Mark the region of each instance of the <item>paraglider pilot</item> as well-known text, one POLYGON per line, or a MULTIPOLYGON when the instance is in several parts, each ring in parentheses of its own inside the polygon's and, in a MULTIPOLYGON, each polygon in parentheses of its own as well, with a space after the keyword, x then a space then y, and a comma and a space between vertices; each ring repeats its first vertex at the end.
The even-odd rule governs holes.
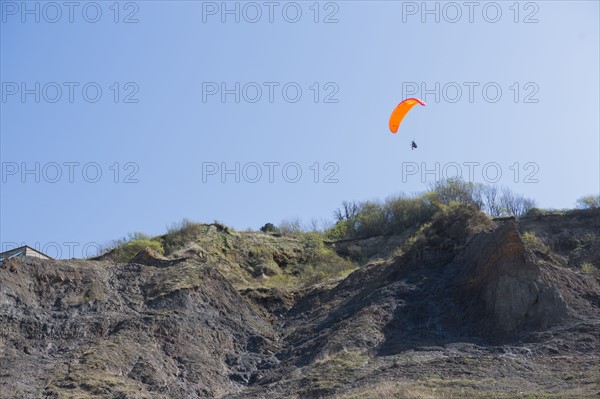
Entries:
POLYGON ((414 141, 414 139, 411 143, 411 149, 413 150, 417 148, 417 145, 414 141))

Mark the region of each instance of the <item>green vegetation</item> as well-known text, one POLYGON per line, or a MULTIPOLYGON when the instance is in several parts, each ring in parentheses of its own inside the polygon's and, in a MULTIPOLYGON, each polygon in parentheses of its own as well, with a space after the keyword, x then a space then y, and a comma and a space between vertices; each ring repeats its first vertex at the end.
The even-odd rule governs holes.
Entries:
POLYGON ((325 246, 322 235, 318 233, 306 233, 302 238, 301 242, 307 255, 305 262, 305 267, 299 268, 298 279, 305 285, 311 285, 319 283, 332 278, 338 277, 351 271, 356 269, 357 265, 348 260, 342 258, 333 250, 325 246))
POLYGON ((112 245, 110 249, 107 253, 111 258, 117 262, 129 262, 140 250, 149 249, 162 254, 166 253, 159 239, 150 237, 143 233, 131 233, 126 237, 116 241, 112 245))
POLYGON ((500 215, 522 214, 533 206, 533 200, 526 201, 506 190, 502 198, 506 206, 502 207, 496 203, 495 192, 485 186, 467 182, 457 179, 449 179, 435 183, 428 192, 411 197, 402 195, 388 198, 385 202, 374 201, 358 202, 344 202, 341 208, 334 212, 337 223, 330 229, 325 232, 327 238, 333 240, 353 238, 363 238, 389 234, 400 234, 412 227, 417 227, 432 220, 435 214, 443 215, 447 213, 450 208, 463 208, 470 215, 474 215, 485 209, 498 210, 490 213, 500 215))
POLYGON ((338 223, 324 233, 329 240, 352 238, 363 238, 387 234, 401 234, 405 229, 428 221, 440 207, 439 203, 433 200, 431 194, 427 193, 416 197, 408 197, 402 196, 392 197, 383 202, 369 201, 362 203, 350 202, 343 202, 343 209, 339 209, 334 213, 338 223))
MULTIPOLYGON (((153 238, 140 233, 132 234, 127 238, 117 241, 105 255, 118 262, 129 262, 139 251, 147 248, 168 256, 182 256, 175 253, 182 248, 195 254, 209 266, 217 268, 233 283, 239 287, 266 286, 276 288, 296 288, 320 283, 329 280, 345 276, 357 268, 357 264, 340 256, 325 244, 323 234, 318 232, 304 232, 298 228, 299 221, 291 222, 281 236, 251 232, 238 232, 219 223, 205 224, 184 220, 168 228, 167 234, 153 238)), ((200 283, 199 274, 183 265, 177 280, 165 280, 157 283, 156 292, 150 296, 156 297, 180 288, 189 288, 200 283)), ((268 223, 262 232, 280 231, 280 229, 268 223)))
POLYGON ((537 246, 541 244, 540 240, 535 233, 531 231, 526 231, 528 232, 523 233, 522 238, 525 245, 529 247, 533 247, 537 246))
POLYGON ((271 223, 267 223, 261 227, 260 230, 261 231, 267 233, 275 233, 279 232, 279 230, 276 226, 271 223))
MULTIPOLYGON (((446 205, 457 204, 473 211, 473 214, 479 211, 484 212, 493 217, 513 216, 517 217, 553 214, 560 214, 566 211, 535 208, 536 201, 513 192, 508 188, 469 182, 456 178, 437 181, 426 192, 412 196, 400 195, 391 197, 383 201, 344 201, 341 208, 334 211, 335 224, 324 231, 325 237, 330 240, 361 238, 392 234, 401 234, 409 228, 425 224, 446 205)), ((577 200, 577 207, 583 209, 595 209, 600 207, 600 195, 588 195, 577 200)), ((302 224, 296 219, 292 222, 288 221, 284 224, 286 232, 299 233, 302 229, 302 224)))
POLYGON ((166 254, 171 254, 178 249, 182 248, 187 243, 195 241, 205 229, 205 225, 200 223, 194 223, 187 219, 183 219, 182 221, 173 225, 167 229, 167 234, 162 237, 162 243, 166 254))
POLYGON ((581 268, 582 272, 591 274, 600 275, 600 269, 599 269, 591 263, 589 262, 583 262, 581 266, 581 268))
MULTIPOLYGON (((326 246, 323 240, 323 234, 313 232, 311 233, 304 233, 299 237, 300 251, 294 253, 298 254, 288 258, 288 262, 280 273, 272 275, 265 283, 268 287, 288 288, 314 285, 332 279, 346 276, 358 267, 355 263, 340 256, 332 249, 326 246)), ((280 256, 284 254, 277 254, 275 256, 280 256)))
POLYGON ((527 231, 522 234, 522 239, 525 245, 528 249, 541 252, 546 253, 550 252, 549 248, 545 245, 543 241, 532 231, 527 231))
MULTIPOLYGON (((381 200, 343 202, 341 207, 334 211, 335 223, 313 220, 305 226, 299 218, 284 219, 278 226, 268 222, 260 228, 260 233, 236 231, 216 221, 210 224, 196 223, 185 219, 168 228, 166 234, 153 238, 137 232, 115 242, 105 255, 119 262, 129 262, 140 250, 147 249, 172 257, 193 255, 209 266, 216 268, 238 287, 296 288, 313 285, 346 276, 358 267, 357 261, 365 261, 359 251, 353 255, 352 243, 348 243, 343 257, 333 249, 332 241, 360 239, 386 235, 396 235, 403 238, 403 243, 395 252, 396 256, 426 246, 452 250, 464 244, 461 240, 473 233, 490 228, 493 216, 531 216, 544 215, 552 211, 535 208, 535 201, 516 194, 505 188, 468 182, 458 179, 448 179, 434 183, 426 192, 413 195, 400 194, 381 200)), ((522 239, 530 249, 547 252, 547 248, 533 232, 525 232, 522 239)), ((199 283, 191 274, 179 281, 172 281, 165 285, 165 290, 199 283)), ((579 200, 580 207, 595 208, 598 204, 598 196, 586 196, 579 200)))

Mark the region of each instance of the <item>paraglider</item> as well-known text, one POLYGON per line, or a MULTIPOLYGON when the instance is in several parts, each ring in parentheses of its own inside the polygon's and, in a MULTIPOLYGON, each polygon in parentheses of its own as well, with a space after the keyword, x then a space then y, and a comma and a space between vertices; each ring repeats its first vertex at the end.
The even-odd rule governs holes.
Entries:
MULTIPOLYGON (((389 121, 389 128, 392 133, 396 134, 401 123, 403 119, 410 110, 414 105, 419 104, 423 106, 427 105, 419 99, 415 98, 408 98, 398 104, 391 114, 389 121)), ((411 145, 411 149, 415 150, 417 146, 413 139, 411 145)))
POLYGON ((390 131, 395 134, 397 132, 400 125, 403 119, 408 112, 414 105, 419 104, 425 106, 426 104, 422 101, 416 98, 409 98, 399 103, 393 111, 390 117, 389 124, 390 131))

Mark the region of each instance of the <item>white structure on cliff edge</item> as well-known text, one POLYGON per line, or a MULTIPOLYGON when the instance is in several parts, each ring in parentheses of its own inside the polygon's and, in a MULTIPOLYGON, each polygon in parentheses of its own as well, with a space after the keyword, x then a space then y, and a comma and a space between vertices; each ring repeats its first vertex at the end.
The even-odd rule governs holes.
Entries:
POLYGON ((42 259, 53 259, 53 258, 29 246, 25 245, 25 246, 20 247, 0 253, 0 266, 4 263, 5 260, 18 257, 26 257, 26 256, 39 258, 42 259))

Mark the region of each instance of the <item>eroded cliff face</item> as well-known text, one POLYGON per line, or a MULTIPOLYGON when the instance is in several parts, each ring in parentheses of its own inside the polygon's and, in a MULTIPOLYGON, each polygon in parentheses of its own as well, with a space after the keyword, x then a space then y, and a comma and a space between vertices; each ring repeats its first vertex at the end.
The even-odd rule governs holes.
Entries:
POLYGON ((302 288, 262 286, 268 276, 256 276, 255 286, 246 286, 252 270, 237 272, 234 268, 254 265, 243 258, 261 252, 256 243, 267 239, 271 248, 285 248, 269 268, 290 267, 289 259, 305 259, 300 243, 289 238, 234 236, 226 251, 210 252, 218 243, 209 234, 190 244, 194 256, 184 247, 169 259, 147 250, 138 254, 130 264, 118 264, 105 260, 44 261, 30 258, 9 260, 0 269, 0 398, 105 398, 296 397, 439 397, 484 392, 483 397, 502 392, 544 392, 572 397, 600 391, 600 278, 577 270, 581 256, 599 262, 580 248, 595 248, 599 241, 600 220, 591 212, 574 221, 551 218, 545 228, 543 219, 491 221, 480 215, 439 220, 403 235, 331 244, 340 253, 362 259, 365 264, 346 278, 302 288), (572 248, 553 251, 551 245, 531 247, 522 240, 525 231, 535 231, 543 242, 558 236, 574 238, 579 243, 572 248), (480 382, 491 379, 499 382, 494 386, 480 382), (235 276, 234 283, 224 275, 235 276))
POLYGON ((117 265, 99 262, 73 261, 39 261, 29 259, 8 261, 2 269, 0 332, 2 353, 2 392, 11 394, 3 397, 62 397, 67 394, 76 397, 122 395, 126 397, 212 397, 236 390, 248 381, 252 372, 278 362, 271 355, 276 350, 272 326, 238 294, 237 290, 216 270, 183 261, 165 268, 134 264, 117 265))
POLYGON ((534 328, 544 329, 574 315, 564 300, 558 288, 552 285, 544 276, 548 272, 543 272, 533 253, 527 250, 514 222, 510 221, 502 224, 490 233, 486 232, 475 235, 462 252, 458 254, 450 266, 460 268, 461 272, 457 281, 459 288, 458 296, 467 306, 464 313, 468 324, 479 327, 483 336, 495 340, 510 340, 522 332, 534 328))

